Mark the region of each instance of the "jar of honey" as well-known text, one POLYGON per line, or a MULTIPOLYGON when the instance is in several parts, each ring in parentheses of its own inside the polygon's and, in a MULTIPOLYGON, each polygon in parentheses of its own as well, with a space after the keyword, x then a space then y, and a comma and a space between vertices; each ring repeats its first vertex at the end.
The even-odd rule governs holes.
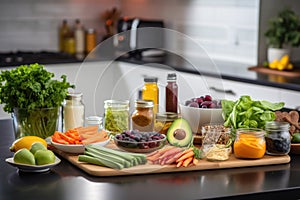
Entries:
POLYGON ((153 101, 147 100, 136 100, 135 103, 135 110, 132 114, 131 118, 132 122, 132 129, 134 130, 138 130, 142 132, 151 132, 153 131, 154 121, 153 107, 154 105, 153 101))
POLYGON ((144 85, 142 89, 142 99, 145 100, 152 100, 154 104, 154 106, 153 111, 155 115, 158 111, 159 97, 159 89, 157 84, 158 78, 156 77, 145 77, 144 80, 144 85))
POLYGON ((169 112, 165 112, 163 113, 157 113, 156 116, 154 127, 154 131, 158 132, 162 134, 167 134, 169 128, 175 119, 176 120, 178 118, 178 114, 177 113, 169 112))
POLYGON ((261 158, 265 155, 266 151, 265 131, 261 129, 253 128, 242 128, 236 130, 236 138, 234 144, 234 153, 235 157, 239 158, 250 159, 257 159, 261 158))

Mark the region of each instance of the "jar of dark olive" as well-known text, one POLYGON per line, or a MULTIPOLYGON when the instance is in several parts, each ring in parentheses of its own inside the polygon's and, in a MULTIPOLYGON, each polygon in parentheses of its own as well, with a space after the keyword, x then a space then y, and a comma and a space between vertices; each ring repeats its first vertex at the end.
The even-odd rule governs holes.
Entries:
POLYGON ((178 118, 178 114, 173 112, 164 112, 162 113, 157 113, 156 116, 154 127, 154 131, 158 132, 162 134, 167 134, 167 132, 169 128, 175 119, 176 120, 178 118))
POLYGON ((138 130, 142 132, 151 132, 153 131, 154 123, 154 118, 153 109, 154 105, 153 101, 149 100, 136 100, 135 103, 135 110, 132 114, 131 118, 132 122, 132 129, 134 130, 138 130))
POLYGON ((266 153, 270 155, 284 155, 288 154, 290 150, 291 138, 289 131, 289 123, 287 122, 282 122, 272 121, 266 123, 266 137, 265 135, 266 143, 266 153))

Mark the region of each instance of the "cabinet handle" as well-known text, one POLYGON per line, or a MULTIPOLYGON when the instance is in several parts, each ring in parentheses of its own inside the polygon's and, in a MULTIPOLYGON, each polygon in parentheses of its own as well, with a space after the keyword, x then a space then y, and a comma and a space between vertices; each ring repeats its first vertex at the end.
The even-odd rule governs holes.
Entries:
POLYGON ((235 96, 236 96, 236 93, 234 91, 230 90, 225 90, 213 87, 209 87, 209 89, 214 90, 214 91, 223 93, 228 94, 235 96))

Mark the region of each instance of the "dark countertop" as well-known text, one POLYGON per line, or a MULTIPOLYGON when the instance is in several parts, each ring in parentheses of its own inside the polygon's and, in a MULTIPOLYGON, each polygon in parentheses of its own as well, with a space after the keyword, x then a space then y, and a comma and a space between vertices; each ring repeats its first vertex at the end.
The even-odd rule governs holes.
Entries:
MULTIPOLYGON (((121 61, 140 65, 144 65, 161 68, 172 69, 177 71, 209 76, 221 78, 229 80, 236 81, 253 84, 273 87, 296 91, 300 91, 300 78, 291 78, 286 76, 276 75, 271 75, 259 73, 252 71, 248 70, 249 67, 252 67, 248 64, 244 63, 231 62, 222 60, 212 60, 208 58, 194 57, 184 56, 169 54, 165 54, 164 56, 150 57, 121 57, 117 60, 121 61)), ((300 66, 297 61, 294 65, 296 66, 300 66)))
POLYGON ((235 199, 282 199, 280 198, 296 199, 300 198, 300 155, 291 155, 291 162, 287 164, 229 169, 199 171, 180 173, 172 173, 149 175, 140 175, 117 177, 94 177, 87 174, 71 164, 62 158, 62 162, 47 172, 34 174, 17 172, 17 169, 11 166, 5 162, 5 158, 10 157, 14 154, 8 150, 14 139, 12 122, 9 118, 8 120, 0 120, 0 154, 1 158, 0 165, 0 193, 1 199, 28 199, 33 200, 38 199, 65 200, 74 199, 78 200, 85 199, 145 199, 157 200, 162 199, 208 199, 212 198, 235 199))

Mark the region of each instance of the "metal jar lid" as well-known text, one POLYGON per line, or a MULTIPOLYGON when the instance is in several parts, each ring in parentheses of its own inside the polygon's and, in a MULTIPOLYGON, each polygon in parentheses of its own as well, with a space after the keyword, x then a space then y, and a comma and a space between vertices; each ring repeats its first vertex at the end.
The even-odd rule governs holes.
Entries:
POLYGON ((135 107, 140 108, 151 108, 155 105, 154 104, 152 100, 136 100, 135 103, 135 107))
POLYGON ((145 77, 144 80, 144 82, 157 82, 158 80, 158 78, 156 77, 145 77))
POLYGON ((173 112, 163 112, 161 113, 157 113, 156 115, 156 119, 160 121, 173 121, 178 118, 178 114, 173 112))
POLYGON ((68 100, 77 99, 81 99, 83 95, 82 93, 68 93, 66 99, 68 100))

